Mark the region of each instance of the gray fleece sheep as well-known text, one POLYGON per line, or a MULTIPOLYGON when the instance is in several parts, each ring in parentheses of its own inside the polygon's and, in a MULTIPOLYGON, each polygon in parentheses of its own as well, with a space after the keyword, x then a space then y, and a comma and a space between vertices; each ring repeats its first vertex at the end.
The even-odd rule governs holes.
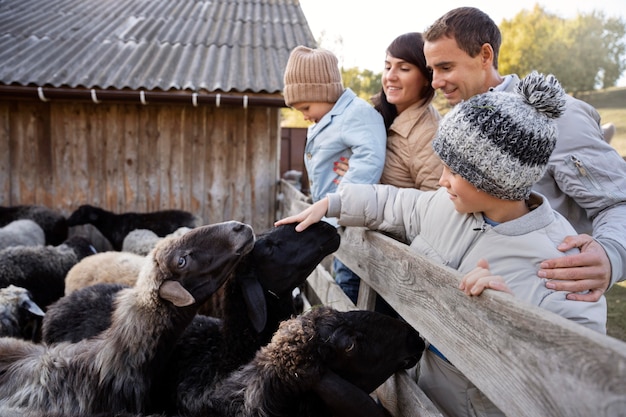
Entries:
POLYGON ((35 221, 44 231, 46 241, 45 244, 57 246, 63 242, 68 238, 68 225, 65 216, 56 210, 40 205, 18 205, 14 206, 0 206, 0 228, 15 220, 22 219, 29 219, 35 221))
POLYGON ((0 288, 0 337, 9 336, 39 342, 41 324, 44 313, 41 309, 32 299, 29 291, 24 288, 10 285, 8 287, 0 288))
POLYGON ((21 219, 19 220, 15 220, 0 228, 0 250, 12 246, 42 246, 46 244, 44 231, 37 223, 32 220, 26 219, 21 219))
POLYGON ((319 307, 302 316, 282 322, 269 344, 260 349, 252 361, 235 371, 211 390, 207 403, 196 416, 230 417, 337 416, 347 417, 390 416, 388 412, 374 402, 369 394, 397 371, 414 366, 420 358, 425 346, 418 333, 404 321, 371 311, 340 312, 327 307, 319 307))
MULTIPOLYGON (((122 247, 122 251, 129 252, 144 256, 148 254, 161 239, 156 233, 151 230, 145 229, 135 229, 127 234, 123 241, 122 247)), ((167 235, 166 237, 173 236, 180 236, 192 229, 188 227, 180 227, 175 231, 167 235)))
POLYGON ((128 286, 133 286, 138 278, 139 272, 148 259, 147 257, 128 252, 109 251, 95 254, 83 259, 72 267, 68 272, 65 278, 65 296, 79 289, 99 283, 115 283, 124 284, 128 286))
POLYGON ((12 338, 0 338, 0 416, 19 409, 24 414, 41 412, 75 415, 99 413, 144 412, 152 381, 159 379, 161 366, 168 358, 180 334, 196 314, 197 306, 213 293, 226 280, 242 257, 252 249, 255 237, 250 226, 237 222, 226 222, 197 228, 181 237, 164 240, 157 245, 134 287, 122 290, 117 296, 110 327, 96 337, 75 343, 61 343, 53 345, 36 344, 12 338))
POLYGON ((127 212, 118 214, 90 205, 82 205, 69 216, 67 222, 70 227, 89 223, 95 226, 109 241, 115 250, 121 251, 123 246, 123 239, 132 231, 138 229, 146 229, 151 230, 161 237, 165 236, 176 231, 180 227, 195 228, 205 223, 201 218, 189 212, 181 210, 163 210, 144 213, 127 212))
POLYGON ((63 243, 57 246, 18 246, 6 248, 0 251, 0 288, 13 284, 28 289, 31 293, 36 304, 45 310, 47 306, 64 295, 65 278, 69 270, 77 263, 84 258, 96 252, 89 241, 82 237, 76 236, 68 239, 63 243))

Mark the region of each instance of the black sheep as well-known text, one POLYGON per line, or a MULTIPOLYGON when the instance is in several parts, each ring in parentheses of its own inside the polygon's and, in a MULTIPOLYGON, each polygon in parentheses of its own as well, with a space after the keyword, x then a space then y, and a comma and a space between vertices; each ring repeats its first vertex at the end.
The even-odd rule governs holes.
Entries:
POLYGON ((12 416, 18 413, 46 413, 71 416, 91 415, 100 412, 123 412, 142 413, 148 405, 151 384, 160 378, 161 365, 167 361, 182 330, 190 323, 198 308, 232 273, 236 265, 253 247, 254 235, 251 226, 232 221, 197 228, 181 237, 166 239, 160 242, 151 254, 134 287, 121 290, 116 298, 110 327, 96 337, 75 343, 39 344, 12 338, 0 338, 0 415, 12 416))
POLYGON ((415 366, 426 346, 417 332, 404 321, 374 311, 358 311, 340 312, 328 307, 318 307, 306 314, 283 322, 268 344, 259 350, 252 361, 233 372, 226 378, 213 386, 202 399, 196 398, 199 403, 196 412, 183 415, 223 417, 281 417, 296 416, 303 417, 326 416, 359 417, 380 417, 391 416, 368 395, 397 371, 415 366))
MULTIPOLYGON (((176 346, 175 351, 162 379, 163 385, 157 388, 154 397, 162 402, 159 409, 177 410, 193 413, 187 408, 197 404, 196 396, 202 396, 207 389, 239 366, 252 359, 259 347, 268 342, 282 320, 289 318, 295 313, 291 291, 302 284, 320 262, 339 247, 340 238, 335 227, 320 221, 302 232, 295 232, 295 224, 280 226, 258 236, 252 251, 238 266, 234 275, 224 286, 222 319, 198 315, 187 328, 176 346)), ((110 308, 101 304, 114 291, 109 284, 80 289, 60 300, 49 309, 43 324, 44 342, 53 343, 78 337, 90 337, 107 328, 110 322, 110 308), (87 310, 100 324, 81 321, 79 310, 87 310), (103 293, 103 298, 99 299, 93 292, 103 293)))
POLYGON ((127 212, 118 214, 90 205, 82 205, 71 214, 67 220, 69 226, 92 224, 108 239, 114 249, 118 251, 122 250, 124 238, 132 231, 138 229, 146 229, 151 230, 161 237, 171 234, 181 227, 187 227, 192 228, 200 226, 204 223, 201 218, 189 212, 181 210, 163 210, 144 213, 127 212))
POLYGON ((5 287, 12 284, 29 290, 35 303, 45 310, 47 306, 63 296, 65 288, 65 278, 69 270, 82 259, 95 253, 95 249, 88 240, 80 236, 74 236, 57 246, 18 246, 10 247, 0 250, 0 287, 5 287))

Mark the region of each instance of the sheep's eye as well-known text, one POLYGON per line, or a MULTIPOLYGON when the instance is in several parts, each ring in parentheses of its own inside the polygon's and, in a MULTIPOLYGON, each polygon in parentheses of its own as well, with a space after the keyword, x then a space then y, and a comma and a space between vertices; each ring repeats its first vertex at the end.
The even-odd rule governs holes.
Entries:
POLYGON ((185 267, 185 266, 187 263, 187 256, 180 256, 178 259, 178 267, 181 268, 185 267))

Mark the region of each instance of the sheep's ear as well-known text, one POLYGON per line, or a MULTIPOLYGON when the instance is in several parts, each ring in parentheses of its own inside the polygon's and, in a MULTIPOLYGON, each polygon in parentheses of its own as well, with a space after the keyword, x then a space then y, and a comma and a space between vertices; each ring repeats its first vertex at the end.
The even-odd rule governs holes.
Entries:
POLYGON ((346 417, 389 417, 390 413, 383 407, 377 404, 370 395, 331 371, 327 371, 314 386, 313 389, 328 408, 331 415, 346 417))
POLYGON ((171 280, 165 280, 161 285, 159 289, 159 293, 160 297, 171 302, 173 304, 178 307, 183 307, 191 305, 196 301, 194 297, 177 281, 171 280))
POLYGON ((256 277, 246 276, 240 282, 246 304, 248 316, 256 332, 259 333, 265 328, 267 320, 267 306, 263 288, 256 277))

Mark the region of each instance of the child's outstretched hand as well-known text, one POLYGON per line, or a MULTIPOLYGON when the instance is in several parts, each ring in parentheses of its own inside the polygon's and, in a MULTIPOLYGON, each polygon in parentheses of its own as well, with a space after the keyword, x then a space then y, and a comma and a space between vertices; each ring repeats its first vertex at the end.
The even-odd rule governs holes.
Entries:
POLYGON ((480 259, 477 264, 476 268, 464 276, 459 286, 459 288, 468 295, 473 296, 479 295, 487 288, 508 293, 513 294, 501 276, 496 276, 491 274, 488 263, 485 259, 480 259))
POLYGON ((273 224, 276 226, 293 223, 300 223, 296 226, 295 230, 299 232, 304 230, 312 224, 318 222, 326 215, 328 208, 328 198, 323 198, 298 214, 281 219, 273 224))

